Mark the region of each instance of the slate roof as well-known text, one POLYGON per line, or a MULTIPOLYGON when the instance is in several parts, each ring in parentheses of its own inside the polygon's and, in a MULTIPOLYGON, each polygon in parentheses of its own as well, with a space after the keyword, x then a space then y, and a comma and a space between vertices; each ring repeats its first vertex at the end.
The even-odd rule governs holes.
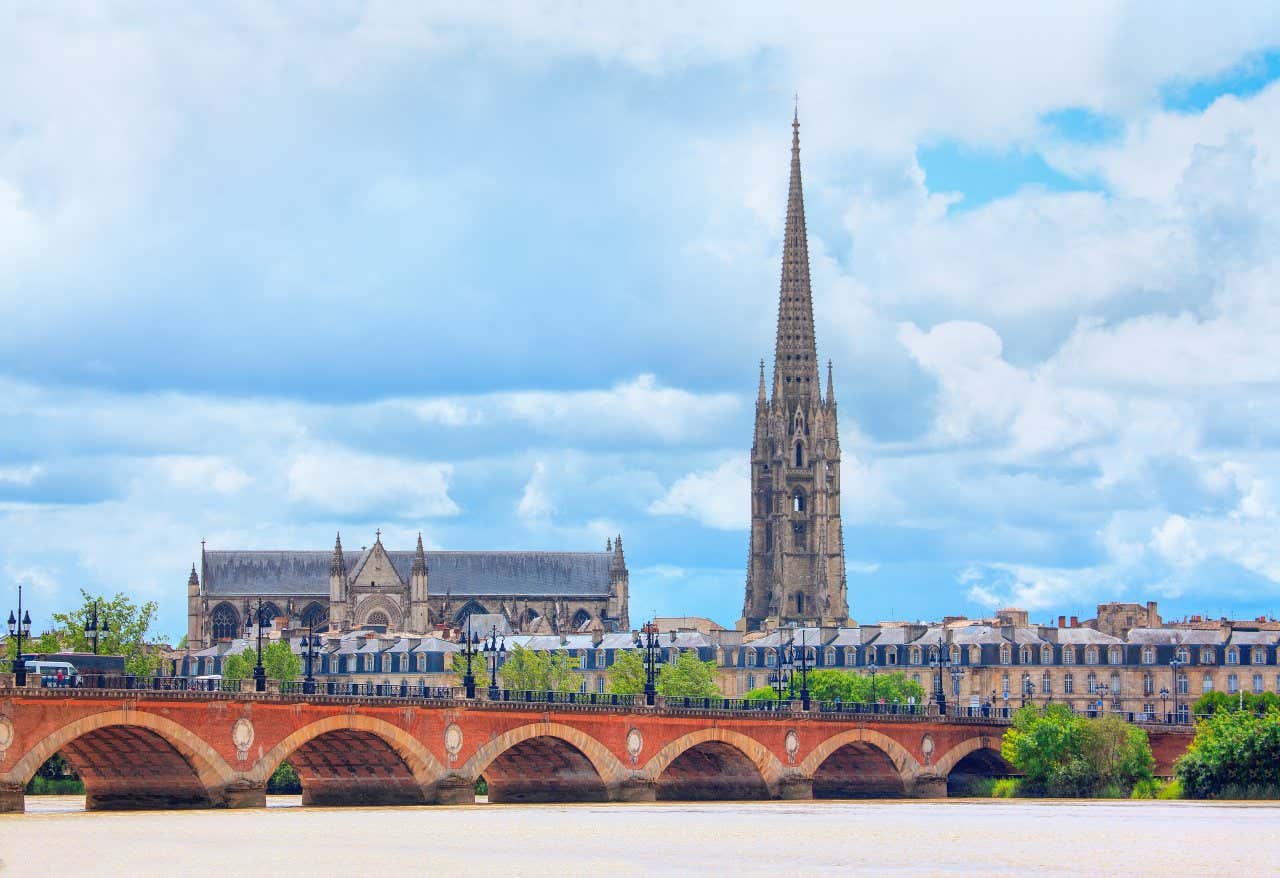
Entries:
MULTIPOLYGON (((430 589, 433 596, 480 597, 508 595, 562 597, 608 597, 612 552, 555 552, 523 551, 519 552, 426 552, 430 589)), ((211 596, 277 595, 328 596, 331 551, 271 551, 207 550, 204 555, 203 589, 211 596)), ((409 582, 415 552, 387 552, 402 581, 409 582)), ((364 553, 347 553, 347 571, 356 569, 364 553)))

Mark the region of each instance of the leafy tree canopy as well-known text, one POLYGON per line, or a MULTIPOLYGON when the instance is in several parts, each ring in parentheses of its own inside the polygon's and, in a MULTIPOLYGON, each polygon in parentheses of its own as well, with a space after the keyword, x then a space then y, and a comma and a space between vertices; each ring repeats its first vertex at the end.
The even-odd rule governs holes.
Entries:
MULTIPOLYGON (((92 652, 92 640, 83 630, 92 615, 96 600, 99 633, 98 650, 100 654, 124 656, 125 660, 125 673, 150 676, 159 670, 163 658, 149 647, 148 635, 157 613, 157 604, 152 601, 136 604, 121 592, 110 599, 94 595, 81 589, 82 605, 67 612, 52 613, 54 627, 24 644, 24 653, 55 653, 61 651, 92 652)), ((11 662, 16 656, 16 639, 7 640, 7 660, 11 662)))
POLYGON ((1066 705, 1052 704, 1041 709, 1031 706, 1019 710, 1002 741, 1001 756, 1025 775, 1021 788, 1028 793, 1058 796, 1128 795, 1136 783, 1151 780, 1154 760, 1146 732, 1113 716, 1091 720, 1074 713, 1066 705))
POLYGON ((1280 709, 1272 708, 1260 714, 1247 710, 1220 709, 1197 726, 1197 733, 1187 753, 1176 762, 1175 773, 1187 797, 1196 798, 1280 798, 1280 709))
POLYGON ((715 679, 715 661, 702 661, 695 650, 683 650, 674 661, 662 665, 656 685, 657 692, 663 696, 680 697, 714 697, 720 694, 715 679))
POLYGON ((1193 705, 1193 713, 1199 716, 1209 715, 1221 711, 1236 711, 1241 709, 1255 713, 1261 714, 1271 709, 1280 709, 1280 696, 1272 692, 1266 692, 1258 694, 1243 692, 1233 694, 1215 690, 1201 696, 1193 705))
POLYGON ((616 651, 614 661, 610 669, 608 691, 613 694, 626 695, 634 695, 643 693, 646 680, 646 675, 643 657, 639 651, 616 651))

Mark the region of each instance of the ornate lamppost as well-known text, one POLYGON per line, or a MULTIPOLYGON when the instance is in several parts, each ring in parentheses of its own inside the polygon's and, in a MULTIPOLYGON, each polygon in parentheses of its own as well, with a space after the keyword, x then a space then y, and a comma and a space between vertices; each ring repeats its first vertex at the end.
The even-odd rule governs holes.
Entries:
POLYGON ((1162 687, 1159 693, 1162 703, 1162 718, 1164 722, 1169 723, 1169 715, 1167 711, 1167 704, 1170 694, 1170 690, 1166 687, 1162 687))
MULTIPOLYGON (((806 630, 801 628, 800 661, 801 689, 801 694, 802 710, 809 711, 811 704, 810 693, 807 685, 808 663, 806 636, 806 630)), ((794 640, 794 634, 791 639, 794 640)))
POLYGON ((940 716, 945 716, 946 710, 946 701, 943 682, 943 672, 950 664, 950 658, 944 651, 945 643, 944 638, 939 637, 937 645, 933 648, 930 663, 935 672, 935 691, 934 695, 940 716))
POLYGON ((316 690, 316 682, 313 675, 313 666, 316 651, 321 645, 320 637, 314 633, 313 624, 309 623, 307 627, 308 632, 304 642, 305 649, 304 654, 306 665, 306 670, 304 682, 304 694, 314 694, 316 690))
POLYGON ((473 670, 473 660, 478 651, 477 648, 479 641, 478 635, 470 630, 470 614, 467 618, 467 630, 463 634, 462 640, 463 644, 462 654, 466 664, 466 672, 463 679, 465 696, 468 699, 474 699, 476 695, 476 685, 473 670))
POLYGON ((256 692, 266 692, 266 672, 263 662, 263 648, 262 644, 263 632, 262 615, 265 605, 264 601, 260 596, 257 600, 257 610, 246 618, 246 632, 253 628, 256 619, 256 663, 253 673, 256 692))
POLYGON ((16 686, 21 687, 26 686, 26 664, 23 658, 23 640, 30 637, 31 618, 28 612, 24 611, 22 604, 22 585, 18 586, 18 606, 16 616, 12 609, 8 619, 8 630, 10 636, 16 638, 16 652, 12 667, 16 686))
POLYGON ((1172 718, 1175 722, 1179 720, 1179 673, 1184 663, 1179 659, 1175 656, 1170 662, 1172 690, 1173 690, 1173 714, 1172 718))
POLYGON ((660 659, 660 651, 658 631, 656 624, 652 621, 644 624, 636 636, 635 641, 636 648, 645 650, 644 661, 646 676, 644 689, 645 701, 648 706, 654 706, 656 699, 656 688, 657 670, 660 659))
POLYGON ((496 676, 501 661, 505 659, 505 636, 500 639, 495 624, 484 644, 483 649, 490 668, 490 683, 488 691, 489 700, 497 700, 500 693, 496 676))
POLYGON ((878 712, 878 704, 876 698, 876 676, 878 667, 873 656, 866 666, 871 678, 871 702, 873 712, 878 712))
POLYGON ((785 646, 781 644, 781 639, 779 635, 779 645, 777 653, 777 662, 773 682, 779 705, 785 701, 789 701, 789 688, 791 677, 791 672, 794 666, 793 649, 793 643, 789 642, 785 646))
POLYGON ((960 682, 965 672, 962 666, 952 663, 948 669, 952 682, 952 690, 953 694, 957 699, 957 704, 959 705, 958 697, 959 699, 960 682))
POLYGON ((110 630, 108 620, 104 614, 99 624, 99 600, 95 599, 89 616, 84 626, 85 637, 91 638, 93 654, 97 655, 99 651, 99 634, 106 635, 110 630))

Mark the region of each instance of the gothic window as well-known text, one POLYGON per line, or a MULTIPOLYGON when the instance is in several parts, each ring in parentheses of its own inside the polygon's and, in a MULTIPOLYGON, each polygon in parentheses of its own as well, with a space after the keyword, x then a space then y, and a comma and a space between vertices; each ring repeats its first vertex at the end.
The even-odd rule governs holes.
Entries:
POLYGON ((793 545, 795 550, 800 551, 807 551, 807 541, 806 526, 804 522, 793 522, 793 545))
POLYGON ((455 623, 461 627, 465 627, 465 622, 468 617, 472 615, 484 615, 488 613, 487 609, 477 601, 469 600, 463 606, 455 615, 455 623))
POLYGON ((772 551, 773 545, 773 527, 771 523, 766 523, 765 528, 765 551, 772 551))
POLYGON ((212 615, 212 634, 214 641, 234 639, 238 634, 239 628, 238 614, 230 604, 222 603, 215 608, 212 615))
POLYGON ((262 606, 260 615, 261 623, 264 627, 268 627, 272 625, 275 619, 283 615, 274 603, 268 602, 262 606))
POLYGON ((764 494, 763 505, 765 514, 772 514, 773 508, 773 492, 770 490, 764 494))
POLYGON ((793 495, 793 512, 803 512, 805 509, 805 498, 803 492, 797 488, 793 495))
POLYGON ((374 611, 367 616, 366 621, 366 625, 371 626, 376 626, 384 628, 389 627, 389 619, 386 613, 379 611, 374 611))
POLYGON ((318 602, 311 602, 304 610, 301 616, 301 621, 302 627, 310 627, 317 631, 324 630, 328 624, 328 612, 325 606, 318 602))
POLYGON ((575 630, 579 629, 591 619, 590 614, 584 609, 579 609, 574 615, 572 621, 572 626, 575 630))
POLYGON ((805 611, 805 595, 801 592, 797 592, 794 596, 795 611, 797 615, 802 615, 805 611))
POLYGON ((803 467, 804 463, 804 456, 803 443, 797 441, 795 448, 795 467, 803 467))

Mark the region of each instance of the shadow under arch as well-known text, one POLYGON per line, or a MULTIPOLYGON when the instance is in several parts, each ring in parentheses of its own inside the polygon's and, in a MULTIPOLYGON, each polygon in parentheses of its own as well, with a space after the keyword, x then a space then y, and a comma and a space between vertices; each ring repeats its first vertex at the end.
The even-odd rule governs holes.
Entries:
POLYGON ((777 797, 783 768, 781 764, 766 747, 747 735, 720 728, 708 728, 686 734, 670 742, 656 753, 645 766, 644 773, 655 785, 656 798, 660 800, 714 800, 765 799, 777 797))
POLYGON ((437 759, 410 733, 384 720, 359 714, 339 714, 307 724, 287 736, 257 761, 247 776, 256 784, 265 784, 282 761, 290 761, 302 784, 304 805, 369 805, 426 804, 435 800, 436 786, 444 771, 437 759))
POLYGON ((228 791, 238 777, 222 757, 197 734, 170 719, 144 711, 115 709, 87 715, 63 726, 38 741, 7 772, 6 781, 24 786, 51 755, 61 752, 86 784, 86 807, 91 810, 133 810, 159 808, 199 808, 228 806, 228 791))
POLYGON ((558 723, 540 722, 520 726, 507 731, 482 745, 459 770, 459 774, 471 781, 483 775, 488 786, 488 801, 492 803, 521 802, 606 801, 626 776, 626 771, 614 755, 599 741, 578 729, 558 723))
POLYGON ((1008 777, 1018 773, 999 753, 1001 739, 988 736, 979 736, 964 741, 956 745, 939 759, 936 768, 938 774, 946 779, 948 796, 962 796, 971 794, 974 782, 984 779, 1008 777))
POLYGON ((891 798, 905 796, 908 791, 908 785, 919 771, 919 763, 900 743, 885 735, 872 729, 854 729, 833 735, 816 746, 800 764, 800 775, 812 778, 814 798, 891 798))

